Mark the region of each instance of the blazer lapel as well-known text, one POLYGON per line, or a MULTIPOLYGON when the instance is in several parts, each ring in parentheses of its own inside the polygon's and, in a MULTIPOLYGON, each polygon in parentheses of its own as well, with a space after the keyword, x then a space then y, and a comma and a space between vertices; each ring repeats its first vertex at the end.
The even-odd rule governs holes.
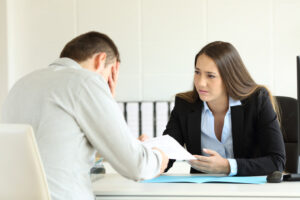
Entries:
POLYGON ((188 123, 187 125, 188 129, 188 133, 189 143, 188 147, 191 154, 201 154, 201 116, 203 104, 199 101, 197 101, 192 108, 191 111, 188 116, 188 123))
POLYGON ((231 107, 231 111, 232 127, 232 133, 233 147, 234 157, 237 158, 241 157, 244 155, 243 148, 243 136, 244 132, 243 128, 244 122, 244 110, 242 105, 238 106, 235 106, 231 107))

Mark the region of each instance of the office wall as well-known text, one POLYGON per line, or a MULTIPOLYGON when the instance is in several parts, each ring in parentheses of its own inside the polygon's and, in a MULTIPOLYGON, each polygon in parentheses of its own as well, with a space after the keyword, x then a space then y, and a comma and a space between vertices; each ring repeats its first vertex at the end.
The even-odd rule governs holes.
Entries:
MULTIPOLYGON (((1 26, 0 45, 4 47, 7 39, 8 49, 4 48, 4 54, 1 53, 1 70, 5 70, 0 79, 5 84, 0 86, 2 91, 6 88, 5 83, 10 88, 20 77, 32 71, 46 66, 58 56, 65 43, 75 36, 90 30, 95 30, 109 34, 119 47, 122 60, 119 83, 117 90, 117 100, 169 100, 173 98, 175 93, 192 88, 193 66, 194 56, 206 43, 216 40, 228 41, 234 44, 239 51, 254 79, 259 83, 269 86, 275 95, 282 95, 296 97, 296 55, 300 55, 300 1, 296 0, 172 0, 31 0, 8 0, 6 6, 2 6, 5 1, 1 0, 1 26), (3 35, 2 30, 6 30, 7 34, 3 35), (5 24, 5 14, 7 18, 5 24)), ((4 98, 2 94, 0 101, 4 98)))
POLYGON ((66 0, 62 1, 58 0, 9 0, 7 3, 7 19, 8 41, 8 64, 9 76, 8 84, 10 88, 20 77, 34 70, 47 66, 52 61, 58 57, 61 50, 66 42, 71 38, 77 35, 76 26, 76 15, 74 9, 74 0, 66 0))
POLYGON ((1 106, 3 102, 3 100, 7 94, 8 90, 8 77, 7 50, 7 32, 6 13, 6 1, 4 0, 0 0, 0 114, 1 112, 1 106))

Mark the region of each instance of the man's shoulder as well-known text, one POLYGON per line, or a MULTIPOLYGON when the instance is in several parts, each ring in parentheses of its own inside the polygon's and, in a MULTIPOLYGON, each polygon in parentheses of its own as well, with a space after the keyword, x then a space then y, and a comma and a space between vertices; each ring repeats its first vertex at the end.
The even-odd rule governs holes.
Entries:
POLYGON ((48 74, 52 79, 57 79, 55 80, 60 81, 64 84, 69 86, 73 85, 76 87, 82 85, 96 84, 100 85, 105 84, 105 82, 103 78, 98 74, 89 70, 85 69, 81 67, 61 66, 53 64, 50 64, 47 69, 44 70, 44 73, 48 74))

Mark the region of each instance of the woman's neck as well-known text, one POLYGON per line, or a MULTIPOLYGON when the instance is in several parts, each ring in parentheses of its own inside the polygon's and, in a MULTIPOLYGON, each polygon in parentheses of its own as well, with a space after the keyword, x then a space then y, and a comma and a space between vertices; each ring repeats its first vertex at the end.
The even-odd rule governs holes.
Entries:
POLYGON ((229 99, 227 95, 223 97, 213 101, 207 102, 208 107, 209 107, 213 114, 226 114, 227 110, 228 112, 229 104, 229 99))

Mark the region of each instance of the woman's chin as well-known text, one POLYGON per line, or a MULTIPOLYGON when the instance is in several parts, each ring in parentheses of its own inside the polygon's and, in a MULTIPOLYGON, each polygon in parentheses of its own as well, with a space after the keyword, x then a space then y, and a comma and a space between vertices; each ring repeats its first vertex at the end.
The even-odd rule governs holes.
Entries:
POLYGON ((206 95, 199 95, 199 98, 203 101, 207 101, 205 102, 209 101, 210 98, 206 95))

